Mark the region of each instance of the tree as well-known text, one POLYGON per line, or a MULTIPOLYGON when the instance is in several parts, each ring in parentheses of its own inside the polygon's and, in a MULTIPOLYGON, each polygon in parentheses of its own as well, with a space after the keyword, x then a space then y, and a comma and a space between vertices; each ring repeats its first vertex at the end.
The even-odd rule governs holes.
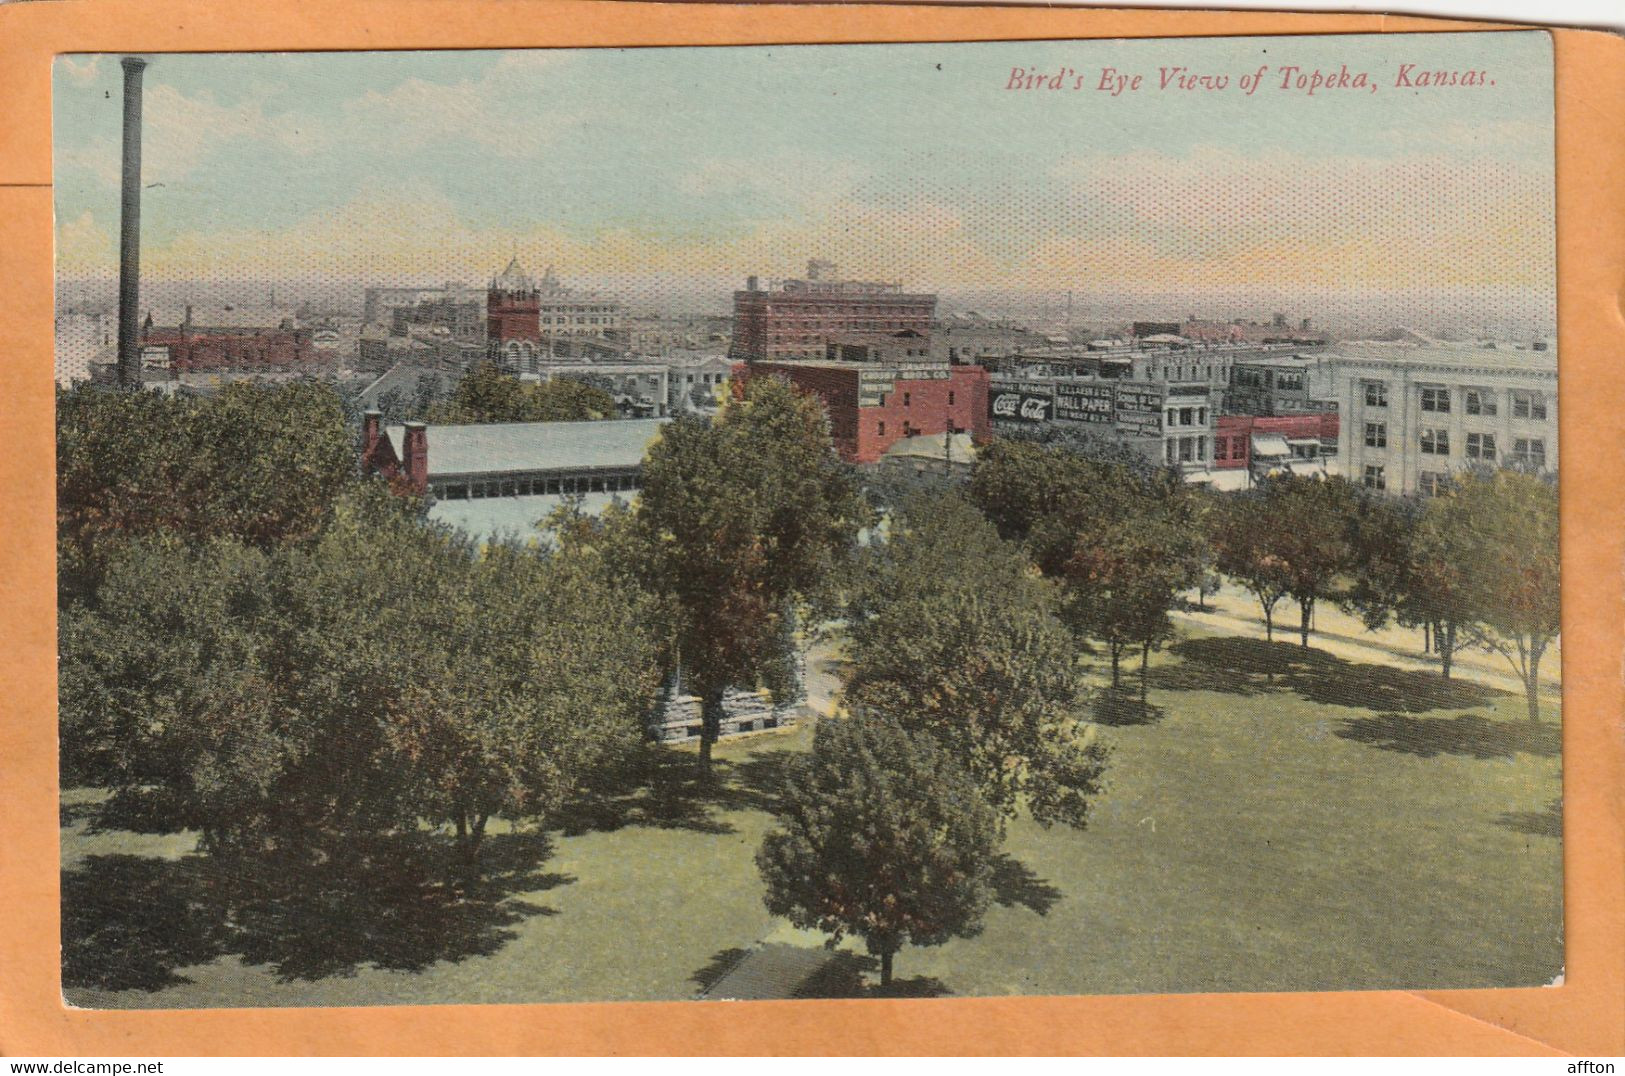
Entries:
POLYGON ((1416 530, 1416 562, 1450 565, 1454 600, 1462 610, 1462 629, 1472 644, 1504 656, 1525 687, 1529 720, 1539 721, 1539 671, 1542 658, 1560 633, 1560 571, 1558 533, 1558 499, 1555 483, 1543 477, 1502 470, 1493 474, 1459 474, 1444 492, 1428 502, 1416 530))
POLYGON ((1019 548, 1000 539, 993 526, 960 496, 952 494, 913 500, 891 522, 889 539, 866 552, 862 578, 849 607, 851 674, 845 696, 850 705, 894 720, 910 733, 930 736, 968 771, 1000 816, 1012 817, 1022 796, 1039 823, 1086 824, 1090 797, 1098 792, 1107 753, 1077 718, 1080 684, 1073 640, 1055 614, 1054 586, 1039 577, 1019 548))
POLYGON ((1177 603, 1179 592, 1197 584, 1209 557, 1199 519, 1202 507, 1177 474, 1141 462, 1132 466, 1115 457, 1087 457, 1066 442, 1012 442, 995 444, 972 476, 972 495, 1005 537, 1022 541, 1041 570, 1062 585, 1061 619, 1079 636, 1104 642, 1111 660, 1113 687, 1119 686, 1122 654, 1132 645, 1142 648, 1142 693, 1149 653, 1173 633, 1168 611, 1177 603))
POLYGON ((1175 504, 1144 498, 1126 518, 1113 521, 1099 534, 1083 534, 1062 572, 1062 619, 1080 635, 1104 641, 1110 654, 1113 687, 1120 686, 1120 659, 1126 648, 1137 645, 1141 651, 1141 691, 1144 698, 1149 653, 1173 635, 1169 613, 1182 591, 1200 583, 1206 548, 1198 531, 1175 504))
POLYGON ((465 424, 558 421, 584 421, 611 418, 616 415, 615 401, 609 392, 583 381, 565 378, 533 383, 525 382, 489 362, 481 362, 459 381, 448 401, 428 408, 427 421, 436 424, 465 424))
POLYGON ((751 378, 740 399, 730 401, 714 422, 683 415, 667 425, 646 458, 636 516, 647 558, 645 580, 671 609, 675 650, 702 711, 701 762, 708 767, 721 724, 725 691, 766 685, 778 698, 788 691, 798 606, 819 615, 833 607, 834 594, 854 551, 858 532, 871 518, 851 470, 835 456, 822 403, 775 377, 751 378))
POLYGON ((869 952, 881 959, 881 987, 892 985, 894 956, 904 945, 931 946, 977 934, 990 899, 990 877, 998 838, 996 816, 969 775, 930 737, 909 734, 893 722, 869 714, 817 724, 812 752, 801 759, 785 783, 783 825, 765 837, 755 859, 766 885, 765 906, 798 927, 826 932, 832 947, 848 934, 862 938, 869 952))
POLYGON ((1300 644, 1307 647, 1315 605, 1319 600, 1340 598, 1342 584, 1356 563, 1352 532, 1361 497, 1355 488, 1342 478, 1285 474, 1264 478, 1250 491, 1232 495, 1229 503, 1215 515, 1215 544, 1220 569, 1240 582, 1258 598, 1265 614, 1267 636, 1273 638, 1273 609, 1282 597, 1291 597, 1300 607, 1300 644))
POLYGON ((356 474, 355 446, 346 430, 341 402, 330 386, 312 381, 296 381, 281 385, 237 382, 211 397, 165 396, 156 392, 108 392, 84 383, 57 393, 57 488, 59 593, 61 601, 92 600, 109 557, 128 539, 167 532, 194 546, 216 537, 237 537, 262 549, 312 539, 328 521, 334 501, 356 474))
POLYGON ((376 483, 346 495, 316 543, 263 553, 236 539, 218 539, 194 549, 167 535, 131 543, 113 559, 97 606, 71 609, 63 621, 61 684, 63 734, 76 770, 105 785, 163 829, 197 828, 210 852, 296 852, 329 860, 348 855, 362 838, 413 833, 423 821, 453 825, 467 861, 475 860, 489 818, 541 819, 594 769, 637 744, 658 673, 640 599, 615 586, 588 558, 498 546, 479 552, 454 530, 427 523, 376 483))
POLYGON ((1273 641, 1273 614, 1280 601, 1287 596, 1291 582, 1286 563, 1268 543, 1269 524, 1262 516, 1262 499, 1256 489, 1233 495, 1221 501, 1207 516, 1208 534, 1214 553, 1216 567, 1225 575, 1237 581, 1259 601, 1266 629, 1266 639, 1273 641))
POLYGON ((1442 678, 1450 679, 1459 639, 1464 642, 1463 625, 1473 616, 1466 603, 1470 593, 1467 577, 1471 570, 1471 535, 1440 528, 1435 522, 1423 528, 1424 512, 1433 502, 1372 496, 1364 499, 1356 514, 1352 534, 1354 557, 1353 581, 1340 603, 1361 617, 1368 628, 1379 628, 1391 617, 1404 627, 1422 629, 1439 657, 1442 678))

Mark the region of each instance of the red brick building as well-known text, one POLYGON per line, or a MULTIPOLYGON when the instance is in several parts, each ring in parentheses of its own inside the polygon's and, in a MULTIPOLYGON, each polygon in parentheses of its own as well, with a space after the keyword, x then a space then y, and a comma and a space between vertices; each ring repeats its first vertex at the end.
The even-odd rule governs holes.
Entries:
POLYGON ((903 292, 901 284, 828 279, 835 267, 816 261, 809 263, 807 279, 783 281, 762 291, 751 276, 745 290, 734 292, 734 314, 730 358, 739 361, 765 361, 825 358, 827 344, 834 338, 857 334, 897 336, 906 333, 916 334, 918 345, 928 353, 937 295, 903 292))
POLYGON ((196 312, 192 306, 186 306, 183 317, 158 319, 149 311, 141 330, 140 343, 143 369, 179 373, 199 371, 234 370, 266 372, 294 371, 327 361, 314 347, 312 328, 297 328, 291 315, 272 309, 226 307, 216 311, 196 312))
POLYGON ((540 291, 514 257, 499 276, 492 279, 488 288, 486 344, 488 358, 514 372, 525 371, 541 351, 540 291))
POLYGON ((1241 469, 1257 466, 1286 466, 1296 471, 1308 463, 1318 466, 1336 453, 1339 430, 1339 416, 1336 411, 1267 417, 1238 414, 1218 415, 1214 437, 1213 468, 1218 470, 1241 469))
POLYGON ((967 433, 978 443, 991 438, 987 399, 989 376, 985 368, 941 363, 895 364, 790 360, 736 365, 733 381, 740 386, 751 376, 771 375, 785 378, 798 388, 821 397, 829 413, 834 444, 842 459, 859 464, 875 463, 894 445, 907 437, 967 433))

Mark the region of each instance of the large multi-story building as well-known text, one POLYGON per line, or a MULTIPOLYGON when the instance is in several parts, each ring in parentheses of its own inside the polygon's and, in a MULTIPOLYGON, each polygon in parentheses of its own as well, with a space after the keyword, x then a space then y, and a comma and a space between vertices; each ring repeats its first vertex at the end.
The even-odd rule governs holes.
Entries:
POLYGON ((1334 391, 1329 360, 1324 355, 1280 354, 1242 358, 1232 363, 1228 388, 1225 394, 1225 411, 1256 416, 1281 416, 1335 410, 1334 391))
POLYGON ((834 266, 815 260, 809 264, 806 278, 781 281, 762 290, 755 276, 748 278, 746 289, 734 292, 734 321, 729 358, 750 362, 826 358, 826 347, 833 338, 853 334, 916 334, 922 348, 929 352, 937 295, 904 292, 901 284, 836 279, 834 266))
POLYGON ((440 285, 421 285, 370 287, 364 289, 363 320, 366 324, 392 325, 394 310, 415 307, 423 303, 445 302, 478 304, 484 301, 484 293, 481 289, 458 282, 448 282, 440 285))
POLYGON ((1551 347, 1419 347, 1385 343, 1339 345, 1331 356, 1341 417, 1337 459, 1345 476, 1368 487, 1396 494, 1435 494, 1452 472, 1476 466, 1516 466, 1534 471, 1556 471, 1558 456, 1557 354, 1551 347))

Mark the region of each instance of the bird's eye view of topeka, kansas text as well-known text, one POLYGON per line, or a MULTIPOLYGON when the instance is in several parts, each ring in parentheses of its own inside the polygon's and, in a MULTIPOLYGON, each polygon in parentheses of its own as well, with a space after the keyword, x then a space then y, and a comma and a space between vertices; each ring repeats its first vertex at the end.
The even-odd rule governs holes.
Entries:
POLYGON ((333 53, 61 54, 53 67, 62 994, 89 1009, 855 998, 1542 987, 1564 981, 1556 325, 1552 41, 1539 31, 1339 36, 333 53))

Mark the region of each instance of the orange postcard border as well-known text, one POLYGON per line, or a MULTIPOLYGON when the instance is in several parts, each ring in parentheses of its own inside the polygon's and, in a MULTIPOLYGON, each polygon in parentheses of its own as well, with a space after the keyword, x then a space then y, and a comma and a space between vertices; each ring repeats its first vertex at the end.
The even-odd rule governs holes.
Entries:
POLYGON ((53 342, 50 66, 55 53, 540 47, 1380 33, 1512 28, 1503 24, 1395 16, 908 5, 659 4, 614 0, 262 0, 252 5, 215 5, 202 0, 61 0, 0 6, 0 281, 0 322, 10 329, 0 376, 0 484, 15 506, 0 525, 0 792, 6 826, 0 852, 0 1053, 9 1055, 426 1054, 1625 1054, 1625 695, 1620 674, 1625 647, 1625 522, 1614 490, 1625 467, 1625 321, 1620 310, 1625 267, 1625 38, 1592 31, 1555 31, 1564 584, 1565 982, 1548 989, 735 1003, 755 1006, 746 1020, 734 1006, 657 1003, 147 1011, 75 1011, 61 1002, 55 708, 53 342))

